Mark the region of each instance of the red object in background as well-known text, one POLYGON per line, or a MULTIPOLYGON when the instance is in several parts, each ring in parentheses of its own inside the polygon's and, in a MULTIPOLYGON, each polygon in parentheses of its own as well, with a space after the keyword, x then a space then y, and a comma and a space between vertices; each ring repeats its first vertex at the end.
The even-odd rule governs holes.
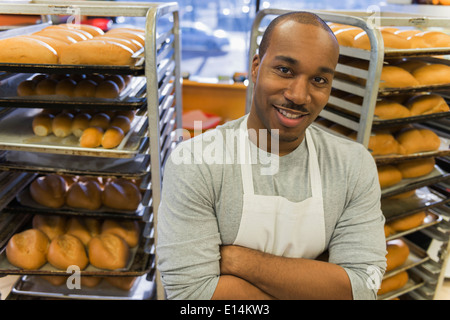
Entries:
POLYGON ((110 19, 106 18, 91 18, 93 19, 88 19, 81 21, 81 24, 86 24, 98 27, 99 28, 105 32, 109 30, 111 27, 113 23, 114 22, 110 19))
POLYGON ((200 110, 194 110, 188 111, 183 113, 182 120, 183 124, 182 125, 184 129, 191 130, 198 129, 194 127, 194 121, 201 121, 201 127, 202 131, 216 127, 222 119, 221 117, 216 115, 205 113, 200 110))

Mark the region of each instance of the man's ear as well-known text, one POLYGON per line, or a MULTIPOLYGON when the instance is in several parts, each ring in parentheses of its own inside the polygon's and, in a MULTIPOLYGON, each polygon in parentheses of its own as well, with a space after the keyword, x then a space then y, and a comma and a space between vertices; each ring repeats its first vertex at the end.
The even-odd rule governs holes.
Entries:
POLYGON ((259 68, 260 64, 260 59, 258 54, 256 54, 253 56, 251 72, 252 82, 255 83, 257 78, 259 68))

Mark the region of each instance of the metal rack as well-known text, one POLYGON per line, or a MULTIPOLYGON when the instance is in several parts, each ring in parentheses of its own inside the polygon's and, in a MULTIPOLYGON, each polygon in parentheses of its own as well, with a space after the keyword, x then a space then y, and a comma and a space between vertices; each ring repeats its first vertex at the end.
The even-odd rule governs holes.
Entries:
MULTIPOLYGON (((409 92, 420 92, 434 90, 448 90, 449 85, 424 87, 406 90, 401 88, 385 89, 379 86, 382 68, 386 59, 404 57, 422 57, 430 60, 433 55, 450 55, 450 48, 408 49, 401 50, 385 49, 380 29, 371 26, 390 26, 423 28, 434 27, 443 27, 450 28, 450 21, 446 18, 432 18, 414 15, 378 12, 376 16, 362 12, 326 11, 311 11, 327 22, 338 23, 358 27, 367 33, 372 49, 368 50, 340 46, 340 59, 335 71, 342 76, 333 79, 333 89, 358 96, 363 101, 359 103, 352 103, 336 96, 330 96, 329 103, 320 114, 321 117, 355 131, 357 135, 357 141, 367 148, 372 131, 375 127, 388 127, 400 124, 445 121, 450 117, 450 113, 415 117, 385 121, 378 119, 374 114, 377 98, 409 92), (352 58, 368 64, 367 70, 354 67, 349 62, 352 58), (345 80, 347 76, 362 80, 357 83, 345 80)), ((427 222, 420 227, 402 234, 396 234, 395 237, 401 237, 416 233, 423 234, 443 242, 436 261, 431 259, 423 248, 413 247, 411 263, 402 267, 411 274, 412 281, 401 291, 380 298, 389 299, 408 293, 411 299, 433 299, 437 288, 442 284, 444 270, 448 260, 448 247, 450 231, 448 227, 449 205, 449 194, 436 186, 450 181, 449 168, 444 166, 443 170, 437 167, 430 176, 382 192, 382 209, 387 221, 422 210, 429 210, 427 222), (414 203, 402 204, 391 208, 388 197, 417 188, 423 197, 414 203)), ((259 12, 255 19, 251 32, 251 39, 248 64, 250 71, 253 56, 257 51, 261 37, 267 24, 265 20, 286 13, 292 10, 266 9, 259 12)), ((450 152, 448 148, 434 152, 403 156, 374 157, 377 164, 393 163, 408 159, 434 156, 448 159, 450 152)), ((253 87, 251 82, 248 87, 246 102, 246 112, 250 111, 253 87)), ((440 62, 450 64, 450 61, 440 62)))
MULTIPOLYGON (((106 73, 129 74, 144 77, 143 92, 144 98, 129 104, 115 105, 119 109, 136 108, 141 123, 139 129, 132 133, 137 136, 139 147, 128 154, 110 153, 106 150, 89 150, 82 148, 69 147, 41 148, 16 141, 5 143, 5 135, 0 140, 0 170, 34 173, 55 173, 114 177, 137 178, 142 180, 141 187, 144 191, 141 204, 142 209, 138 215, 129 218, 143 221, 141 241, 137 254, 143 261, 138 261, 136 275, 142 275, 141 264, 150 264, 146 279, 152 283, 157 293, 150 298, 165 298, 156 268, 156 234, 157 212, 161 196, 162 175, 165 162, 175 144, 173 137, 175 130, 182 127, 181 120, 182 101, 181 94, 179 22, 178 5, 173 3, 123 2, 106 3, 101 1, 77 2, 39 1, 24 3, 16 3, 0 4, 0 13, 8 14, 59 15, 108 16, 141 17, 145 18, 145 45, 141 63, 129 67, 40 65, 21 65, 1 64, 0 69, 13 73, 30 73, 37 72, 60 73, 106 73), (157 26, 161 18, 171 22, 167 28, 157 26)), ((14 100, 12 106, 12 112, 5 112, 5 117, 13 116, 14 112, 21 108, 26 113, 43 106, 40 101, 23 102, 14 100)), ((109 272, 87 271, 85 275, 133 275, 133 270, 123 273, 119 271, 109 272)), ((6 270, 1 274, 21 274, 25 275, 44 274, 57 274, 49 271, 33 272, 6 270)), ((70 108, 83 107, 83 102, 78 103, 59 101, 54 108, 70 108)), ((1 37, 7 37, 26 33, 26 29, 17 28, 3 32, 1 37)), ((85 108, 102 108, 101 104, 95 102, 85 108)), ((5 210, 14 212, 14 205, 8 205, 5 210)), ((102 107, 115 108, 114 103, 102 107)), ((44 25, 30 28, 43 28, 44 25)))

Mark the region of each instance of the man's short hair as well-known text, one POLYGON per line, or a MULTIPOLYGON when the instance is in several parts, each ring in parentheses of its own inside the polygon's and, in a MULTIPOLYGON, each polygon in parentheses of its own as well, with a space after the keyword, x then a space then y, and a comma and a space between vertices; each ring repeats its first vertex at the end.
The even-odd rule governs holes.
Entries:
POLYGON ((277 25, 281 22, 287 20, 291 20, 303 24, 308 24, 316 26, 321 28, 328 32, 335 38, 333 31, 329 28, 328 24, 315 14, 310 12, 302 11, 298 11, 294 12, 289 12, 278 16, 270 22, 263 35, 259 48, 259 55, 261 59, 263 57, 270 43, 271 38, 273 31, 277 25))

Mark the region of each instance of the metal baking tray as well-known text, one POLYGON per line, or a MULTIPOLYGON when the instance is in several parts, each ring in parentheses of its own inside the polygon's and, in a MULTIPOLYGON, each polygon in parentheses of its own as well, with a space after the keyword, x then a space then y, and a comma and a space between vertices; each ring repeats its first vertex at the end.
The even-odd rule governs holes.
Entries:
POLYGON ((425 281, 415 272, 414 273, 414 269, 410 269, 412 270, 408 270, 408 274, 409 278, 408 281, 403 287, 393 291, 385 293, 385 294, 377 296, 377 300, 391 300, 412 291, 417 289, 425 285, 425 281))
POLYGON ((0 170, 17 170, 23 172, 31 172, 45 174, 57 172, 61 174, 78 175, 99 175, 105 177, 114 177, 141 178, 150 172, 150 156, 147 154, 139 154, 132 158, 126 159, 116 159, 96 157, 91 157, 54 154, 10 150, 0 154, 0 170))
POLYGON ((59 154, 88 156, 114 158, 131 158, 144 151, 148 147, 149 139, 145 136, 147 133, 148 117, 135 117, 132 123, 132 128, 127 134, 120 145, 114 149, 96 148, 84 148, 79 145, 78 138, 73 135, 63 138, 59 138, 53 135, 42 137, 34 135, 32 128, 32 123, 33 117, 42 109, 16 109, 0 120, 0 149, 59 154))
POLYGON ((450 198, 427 186, 415 189, 415 194, 407 198, 401 199, 383 198, 381 201, 381 208, 386 219, 386 222, 409 215, 409 214, 426 210, 446 203, 450 203, 450 198))
POLYGON ((384 97, 392 95, 411 93, 417 93, 434 91, 435 92, 441 91, 445 91, 450 89, 450 83, 446 84, 428 85, 415 86, 415 87, 390 88, 380 88, 378 94, 379 96, 384 97))
POLYGON ((434 225, 441 222, 442 221, 442 217, 433 212, 427 211, 427 214, 423 222, 420 226, 404 231, 389 235, 386 239, 386 241, 392 240, 406 235, 417 231, 434 225))
POLYGON ((69 289, 66 284, 55 286, 38 276, 30 276, 26 275, 18 279, 11 289, 13 294, 44 298, 71 299, 96 300, 148 300, 154 298, 156 287, 155 282, 147 280, 147 275, 143 275, 137 278, 131 289, 127 291, 119 289, 111 285, 107 281, 103 280, 96 286, 92 288, 69 289))
POLYGON ((450 117, 450 111, 445 111, 447 112, 442 112, 425 115, 420 115, 402 118, 390 119, 381 119, 374 115, 374 119, 372 123, 372 128, 377 128, 388 127, 411 123, 421 122, 439 119, 450 117))
MULTIPOLYGON (((80 271, 80 275, 93 276, 140 276, 151 271, 152 266, 155 259, 155 254, 154 247, 150 250, 146 250, 145 246, 149 239, 145 238, 141 236, 138 246, 130 249, 130 258, 128 264, 124 269, 112 270, 99 269, 89 264, 85 269, 80 271)), ((0 274, 31 275, 59 275, 61 276, 68 275, 65 270, 61 270, 54 267, 48 262, 40 268, 35 270, 26 270, 16 267, 9 263, 6 256, 6 235, 0 235, 0 239, 3 239, 4 246, 0 250, 0 274)), ((15 233, 31 228, 30 224, 32 215, 26 214, 22 222, 22 226, 17 228, 13 234, 9 233, 8 241, 11 236, 15 233)))
POLYGON ((18 193, 34 179, 36 175, 32 173, 26 173, 4 172, 0 172, 0 211, 2 210, 13 200, 17 193, 18 193))
POLYGON ((44 108, 67 109, 73 108, 80 109, 87 109, 91 110, 95 109, 122 110, 134 109, 143 107, 146 103, 146 77, 133 77, 130 82, 121 92, 118 98, 112 99, 73 97, 69 97, 61 95, 45 95, 23 96, 17 96, 17 86, 23 81, 34 77, 29 74, 18 74, 2 82, 0 88, 0 106, 6 107, 25 108, 44 108))
POLYGON ((424 57, 429 56, 450 55, 450 47, 437 47, 435 48, 426 48, 404 49, 394 49, 388 48, 384 50, 385 59, 394 58, 405 57, 424 57))

